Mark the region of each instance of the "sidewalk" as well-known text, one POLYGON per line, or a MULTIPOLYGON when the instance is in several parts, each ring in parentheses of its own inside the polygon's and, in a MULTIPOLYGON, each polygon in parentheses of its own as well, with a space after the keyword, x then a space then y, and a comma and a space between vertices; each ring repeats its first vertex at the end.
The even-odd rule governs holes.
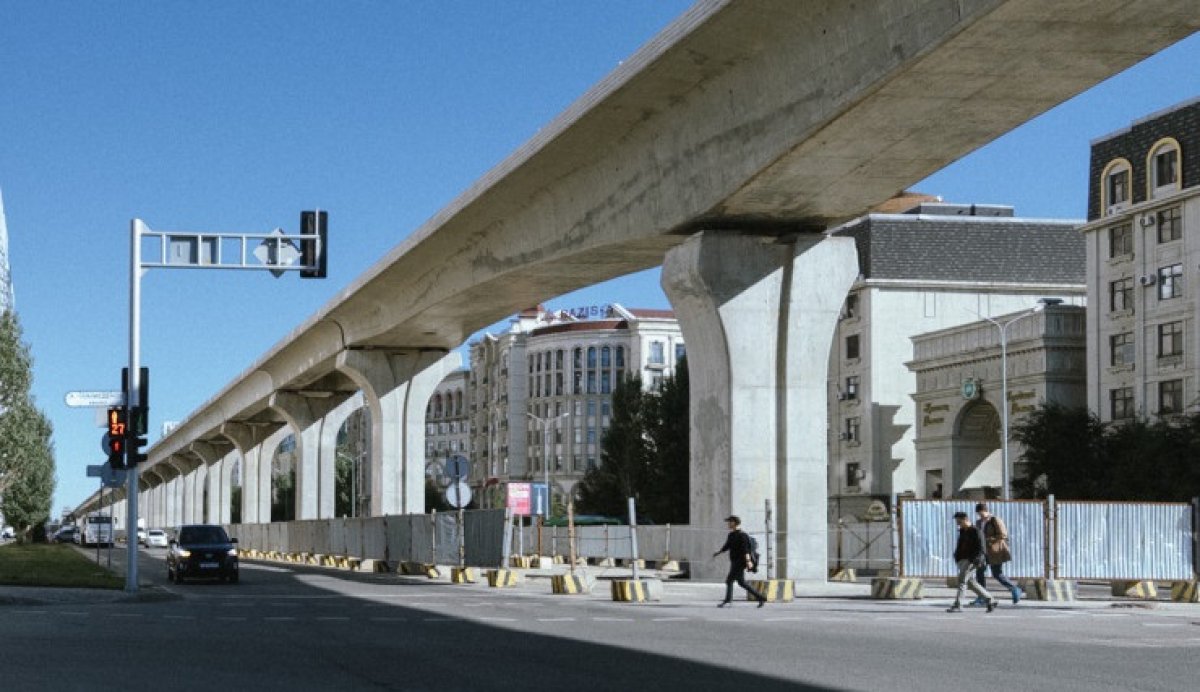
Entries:
MULTIPOLYGON (((145 602, 174 600, 179 597, 159 587, 139 579, 139 589, 137 593, 131 594, 119 589, 102 589, 16 586, 0 585, 0 605, 25 605, 29 606, 126 602, 145 602)), ((110 572, 119 577, 125 577, 126 548, 119 545, 112 548, 112 560, 110 572)), ((96 549, 86 548, 70 546, 95 564, 96 549)), ((101 549, 99 566, 104 569, 108 568, 106 549, 101 549)))

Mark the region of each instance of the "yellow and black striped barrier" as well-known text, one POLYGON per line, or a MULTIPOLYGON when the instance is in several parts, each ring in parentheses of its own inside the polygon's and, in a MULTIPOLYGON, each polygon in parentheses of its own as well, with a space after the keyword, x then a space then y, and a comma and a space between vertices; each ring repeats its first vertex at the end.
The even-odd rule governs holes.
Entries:
POLYGON ((1200 588, 1197 587, 1200 583, 1196 580, 1189 581, 1176 581, 1172 582, 1171 591, 1171 600, 1175 602, 1194 603, 1200 603, 1200 588))
POLYGON ((517 575, 514 571, 506 569, 492 569, 486 571, 486 576, 489 587, 497 588, 514 587, 517 585, 517 575))
POLYGON ((1135 598, 1145 600, 1155 600, 1158 598, 1157 587, 1154 581, 1115 580, 1111 582, 1112 596, 1135 598))
POLYGON ((452 567, 450 571, 450 582, 456 584, 472 584, 477 583, 476 571, 472 567, 452 567))
MULTIPOLYGON (((794 580, 786 579, 770 579, 768 580, 749 580, 749 585, 764 596, 768 602, 793 602, 795 593, 794 580)), ((755 600, 747 591, 746 600, 755 600)))
POLYGON ((510 559, 510 566, 516 568, 522 568, 527 569, 531 567, 532 563, 532 558, 528 556, 514 555, 510 559))
POLYGON ((832 568, 829 570, 828 581, 837 582, 855 582, 857 579, 856 570, 852 568, 832 568))
POLYGON ((587 594, 591 591, 586 581, 582 575, 571 574, 551 575, 552 594, 571 595, 587 594))
POLYGON ((871 599, 880 600, 917 600, 922 599, 923 583, 921 579, 911 578, 885 577, 875 577, 872 581, 871 599))
POLYGON ((1064 580, 1054 579, 1035 578, 1018 580, 1018 585, 1025 593, 1025 597, 1029 600, 1060 602, 1071 602, 1077 600, 1077 590, 1075 582, 1064 580))
POLYGON ((646 590, 643 583, 639 580, 613 580, 611 583, 611 590, 612 600, 618 602, 634 602, 641 603, 646 601, 646 590))
POLYGON ((429 563, 406 561, 400 563, 400 574, 417 576, 422 575, 432 579, 439 578, 441 574, 436 565, 429 563))

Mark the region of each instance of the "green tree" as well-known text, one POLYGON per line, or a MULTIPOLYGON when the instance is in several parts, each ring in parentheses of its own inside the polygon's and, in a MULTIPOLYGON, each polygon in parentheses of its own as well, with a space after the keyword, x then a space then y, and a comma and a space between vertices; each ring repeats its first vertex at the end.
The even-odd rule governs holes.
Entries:
POLYGON ((640 495, 647 480, 650 455, 650 446, 646 431, 646 401, 640 377, 632 376, 618 383, 613 393, 611 425, 601 440, 601 464, 588 470, 577 488, 580 512, 625 518, 628 512, 627 498, 632 497, 641 505, 640 495))
POLYGON ((1043 497, 1051 493, 1063 499, 1096 497, 1107 484, 1108 465, 1105 461, 1104 424, 1085 408, 1073 408, 1049 402, 1029 413, 1023 420, 1012 427, 1013 436, 1024 448, 1025 476, 1013 479, 1014 494, 1018 497, 1043 497))
POLYGON ((689 518, 690 430, 689 406, 690 390, 686 359, 680 359, 673 377, 666 378, 658 395, 647 395, 647 432, 652 460, 647 469, 643 503, 638 505, 638 516, 659 523, 687 523, 689 518))
POLYGON ((28 347, 22 340, 22 332, 15 313, 7 311, 0 315, 0 499, 0 509, 25 541, 29 537, 31 528, 44 522, 50 516, 55 466, 52 442, 52 427, 49 421, 35 405, 30 392, 32 377, 32 358, 28 347))

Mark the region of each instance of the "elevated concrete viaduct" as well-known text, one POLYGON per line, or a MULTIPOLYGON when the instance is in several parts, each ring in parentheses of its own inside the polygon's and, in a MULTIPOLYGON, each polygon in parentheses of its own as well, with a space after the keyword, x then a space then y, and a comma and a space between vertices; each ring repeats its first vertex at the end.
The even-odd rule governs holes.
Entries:
POLYGON ((196 515, 187 511, 187 476, 214 463, 193 444, 231 444, 222 465, 240 464, 243 522, 269 520, 270 466, 278 440, 294 433, 299 451, 300 516, 330 517, 329 417, 356 394, 371 411, 372 514, 422 511, 423 413, 430 389, 457 361, 450 354, 474 331, 549 297, 665 262, 663 284, 677 308, 692 355, 692 523, 714 526, 730 511, 758 523, 765 498, 776 502, 783 572, 797 578, 824 579, 825 414, 824 364, 838 307, 857 272, 854 250, 820 232, 868 209, 1016 126, 1200 28, 1200 6, 1193 0, 732 0, 699 2, 520 148, 405 240, 159 441, 144 468, 161 525, 196 515))

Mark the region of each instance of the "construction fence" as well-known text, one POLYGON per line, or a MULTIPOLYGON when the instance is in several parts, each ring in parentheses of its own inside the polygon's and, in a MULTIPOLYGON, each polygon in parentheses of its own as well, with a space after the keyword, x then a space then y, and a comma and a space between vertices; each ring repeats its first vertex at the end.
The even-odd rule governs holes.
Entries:
POLYGON ((457 512, 358 518, 346 518, 253 524, 226 525, 226 530, 239 541, 239 548, 283 552, 349 556, 391 562, 428 562, 440 564, 459 564, 461 544, 464 565, 478 567, 495 567, 503 564, 505 551, 506 513, 504 509, 463 511, 461 524, 457 512))
MULTIPOLYGON (((1013 559, 1005 567, 1006 574, 1015 577, 1086 580, 1190 580, 1200 572, 1197 562, 1197 503, 1056 502, 1053 497, 1043 501, 987 501, 991 512, 1006 523, 1013 559)), ((975 521, 974 501, 901 500, 898 513, 899 553, 899 572, 902 576, 934 578, 956 576, 953 553, 958 531, 953 519, 954 512, 964 511, 975 521)))

